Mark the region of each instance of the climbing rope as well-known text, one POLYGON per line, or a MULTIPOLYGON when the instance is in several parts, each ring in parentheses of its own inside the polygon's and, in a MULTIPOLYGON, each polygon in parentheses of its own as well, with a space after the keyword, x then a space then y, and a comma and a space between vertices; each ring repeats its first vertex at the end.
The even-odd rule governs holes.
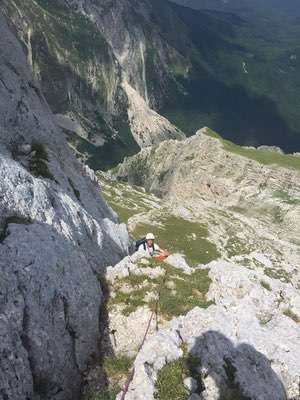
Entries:
MULTIPOLYGON (((158 313, 160 300, 161 292, 166 280, 167 275, 166 271, 159 286, 157 298, 152 312, 148 321, 146 330, 145 331, 142 342, 138 348, 137 354, 134 361, 135 361, 145 342, 149 332, 153 318, 156 316, 156 331, 158 331, 158 313)), ((135 374, 135 370, 134 365, 133 367, 129 374, 123 389, 122 391, 122 395, 120 400, 125 400, 126 394, 128 393, 130 385, 133 380, 135 374)))

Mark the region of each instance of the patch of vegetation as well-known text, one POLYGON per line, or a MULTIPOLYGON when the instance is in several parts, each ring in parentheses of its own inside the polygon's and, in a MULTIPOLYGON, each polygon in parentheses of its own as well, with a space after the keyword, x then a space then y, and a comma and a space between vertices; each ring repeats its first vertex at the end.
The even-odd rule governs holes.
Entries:
POLYGON ((32 144, 32 148, 33 154, 30 161, 29 168, 30 171, 34 176, 54 180, 54 177, 50 171, 48 165, 49 160, 47 151, 45 145, 41 143, 37 142, 33 142, 32 144))
POLYGON ((266 267, 264 271, 266 275, 274 279, 280 280, 282 282, 289 283, 291 282, 291 278, 289 273, 282 269, 267 268, 266 267))
POLYGON ((128 208, 121 203, 118 203, 109 199, 108 198, 105 194, 104 196, 106 200, 109 204, 110 206, 118 215, 120 222, 125 223, 127 223, 130 218, 136 214, 136 209, 132 209, 128 208))
POLYGON ((109 355, 111 356, 106 356, 104 359, 103 366, 107 375, 110 379, 118 379, 127 375, 132 365, 133 359, 124 355, 109 355))
POLYGON ((263 150, 248 148, 237 145, 233 143, 228 140, 223 139, 219 134, 215 132, 208 128, 205 134, 212 137, 217 138, 222 144, 225 150, 256 161, 262 164, 269 165, 277 165, 286 168, 300 170, 300 158, 292 155, 278 153, 278 152, 270 150, 263 150))
POLYGON ((115 400, 117 396, 121 389, 119 386, 117 386, 113 388, 105 388, 100 392, 89 394, 86 396, 84 400, 115 400))
POLYGON ((144 299, 146 294, 153 289, 153 284, 158 284, 159 280, 149 278, 147 275, 137 275, 131 274, 130 276, 122 279, 115 283, 114 290, 115 288, 115 297, 110 297, 108 304, 110 308, 117 304, 126 306, 122 309, 122 315, 128 316, 138 308, 147 304, 144 299), (124 284, 128 285, 132 290, 128 293, 123 292, 121 289, 124 284))
POLYGON ((121 391, 120 382, 126 378, 132 366, 133 361, 134 360, 124 355, 116 355, 112 354, 106 356, 103 360, 103 367, 108 381, 107 386, 99 391, 95 392, 91 392, 84 396, 84 400, 115 400, 116 396, 121 391))
POLYGON ((160 199, 156 198, 152 195, 144 192, 141 187, 135 186, 131 186, 127 184, 119 182, 111 181, 107 179, 98 172, 98 175, 103 196, 112 209, 117 213, 121 222, 127 223, 129 219, 135 215, 149 211, 154 208, 159 207, 160 199))
POLYGON ((132 233, 135 239, 142 237, 144 237, 147 232, 153 232, 156 236, 161 247, 167 249, 171 252, 183 253, 188 263, 192 266, 200 264, 206 264, 218 258, 220 255, 215 244, 208 240, 208 227, 202 224, 190 221, 171 215, 164 215, 162 214, 154 218, 153 224, 144 224, 140 223, 136 225, 135 229, 132 233), (159 220, 161 224, 155 224, 155 220, 159 220))
POLYGON ((134 287, 145 284, 146 281, 146 283, 150 281, 152 285, 153 284, 158 284, 160 280, 159 278, 152 278, 147 275, 133 274, 131 273, 129 276, 123 279, 124 282, 127 283, 133 287, 134 287))
POLYGON ((238 237, 236 236, 230 236, 225 246, 225 250, 227 251, 228 257, 232 257, 240 255, 245 255, 251 253, 252 249, 250 245, 238 237))
POLYGON ((271 214, 273 222, 276 224, 282 224, 284 220, 283 210, 278 206, 276 206, 271 210, 271 214))
POLYGON ((278 190, 273 193, 273 197, 281 200, 285 203, 291 205, 299 205, 300 203, 300 199, 296 198, 292 198, 286 191, 278 190))
POLYGON ((168 363, 160 370, 158 374, 158 378, 156 384, 156 392, 154 398, 160 400, 188 400, 188 393, 184 386, 183 382, 184 370, 184 365, 183 358, 175 361, 168 363))
POLYGON ((162 289, 160 298, 159 307, 160 312, 166 319, 170 319, 185 314, 197 306, 199 307, 206 308, 213 304, 213 302, 207 300, 206 295, 208 292, 211 281, 208 275, 209 271, 207 270, 197 270, 191 275, 186 275, 176 268, 165 265, 165 268, 167 272, 167 279, 174 281, 175 286, 173 290, 169 289, 165 286, 162 289))
POLYGON ((297 323, 300 323, 300 319, 298 315, 293 312, 289 307, 288 309, 287 309, 282 313, 285 315, 290 318, 297 323))
POLYGON ((114 283, 115 297, 111 297, 109 301, 109 307, 119 304, 124 306, 122 313, 127 317, 139 307, 146 305, 153 310, 157 301, 145 301, 145 297, 147 293, 154 293, 156 296, 160 290, 159 313, 166 319, 171 319, 180 315, 184 315, 195 307, 208 308, 213 302, 207 301, 206 297, 211 281, 208 275, 209 270, 197 270, 190 275, 184 274, 181 270, 151 259, 150 267, 154 268, 159 266, 166 271, 164 277, 150 278, 146 275, 135 275, 133 274, 114 283), (170 281, 174 282, 174 289, 168 288, 166 284, 163 284, 163 279, 165 282, 170 281), (126 285, 131 289, 128 294, 122 291, 122 285, 126 285))
POLYGON ((108 305, 109 307, 113 307, 113 305, 120 304, 125 306, 122 310, 122 314, 126 316, 128 316, 139 308, 146 304, 145 300, 144 302, 144 297, 146 293, 145 287, 131 291, 130 293, 125 293, 119 290, 116 292, 116 296, 109 301, 108 305))
POLYGON ((272 291, 271 287, 269 283, 263 280, 261 280, 260 283, 262 287, 269 291, 272 291))
POLYGON ((185 348, 183 357, 177 360, 168 363, 160 370, 158 374, 158 378, 155 386, 156 392, 155 390, 154 398, 158 400, 187 400, 190 395, 185 387, 183 382, 186 377, 191 377, 195 379, 198 385, 197 391, 195 392, 200 393, 202 388, 202 383, 200 374, 196 371, 200 363, 199 360, 192 355, 186 353, 185 348))

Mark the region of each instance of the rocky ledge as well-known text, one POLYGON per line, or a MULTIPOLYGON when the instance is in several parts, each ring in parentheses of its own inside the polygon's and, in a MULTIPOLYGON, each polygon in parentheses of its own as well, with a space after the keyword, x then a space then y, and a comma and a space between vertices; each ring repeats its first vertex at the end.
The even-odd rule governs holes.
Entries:
MULTIPOLYGON (((208 272, 211 283, 206 298, 212 303, 207 309, 195 307, 184 316, 173 318, 166 327, 162 327, 156 334, 153 328, 150 336, 137 356, 134 365, 135 373, 125 400, 140 400, 167 399, 176 394, 180 399, 201 400, 234 399, 271 400, 299 399, 300 363, 298 355, 300 351, 300 297, 298 291, 290 284, 284 283, 266 276, 259 270, 252 270, 225 261, 214 261, 204 267, 208 272)), ((113 280, 126 276, 129 270, 132 275, 140 274, 141 266, 128 260, 119 265, 117 270, 109 274, 113 280)), ((136 322, 136 314, 130 314, 138 332, 146 327, 146 320, 139 318, 138 328, 136 322)), ((128 343, 135 345, 127 331, 128 343)), ((125 330, 130 325, 124 325, 125 330)))

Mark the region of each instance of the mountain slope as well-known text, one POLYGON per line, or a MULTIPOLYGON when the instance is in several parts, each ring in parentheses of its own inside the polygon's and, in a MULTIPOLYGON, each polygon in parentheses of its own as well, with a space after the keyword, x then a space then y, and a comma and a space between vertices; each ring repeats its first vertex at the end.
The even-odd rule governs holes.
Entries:
POLYGON ((279 0, 269 0, 262 2, 259 0, 254 0, 250 3, 245 0, 174 0, 170 0, 173 2, 183 6, 192 8, 196 9, 207 10, 212 10, 230 12, 236 12, 243 15, 249 14, 258 16, 259 15, 265 14, 289 17, 294 16, 296 19, 300 12, 299 4, 293 0, 288 0, 283 3, 279 0))
POLYGON ((275 16, 271 15, 266 27, 261 23, 253 24, 255 19, 236 13, 194 10, 176 5, 167 1, 147 0, 132 2, 127 0, 115 1, 102 0, 96 3, 90 0, 56 0, 51 2, 47 0, 4 0, 3 8, 24 46, 36 81, 40 83, 42 90, 78 157, 97 169, 111 166, 144 147, 168 138, 183 138, 182 132, 193 135, 198 128, 205 125, 222 132, 224 136, 241 144, 262 144, 277 145, 290 152, 300 149, 298 110, 299 75, 297 71, 297 48, 298 27, 292 20, 284 18, 271 29, 275 16))
POLYGON ((99 355, 99 342, 104 321, 99 317, 103 303, 103 293, 99 278, 109 264, 119 261, 128 251, 129 240, 126 227, 117 223, 116 217, 100 195, 91 171, 79 164, 71 152, 40 89, 34 81, 23 48, 8 26, 6 19, 0 14, 0 242, 0 265, 1 269, 0 294, 0 399, 36 399, 71 400, 79 399, 82 385, 83 375, 91 361, 99 355))
POLYGON ((299 26, 297 20, 299 13, 285 12, 286 5, 282 3, 276 7, 268 7, 268 3, 257 2, 245 3, 236 2, 236 7, 231 7, 231 2, 208 2, 198 1, 196 10, 175 5, 173 9, 187 27, 191 41, 198 50, 193 59, 194 70, 189 87, 190 96, 166 106, 164 112, 169 118, 180 126, 189 126, 188 133, 192 133, 200 127, 205 125, 223 133, 225 137, 242 145, 275 144, 290 152, 299 148, 299 123, 298 118, 299 98, 298 49, 299 26))
POLYGON ((91 1, 63 1, 31 0, 21 1, 4 1, 4 11, 17 31, 28 55, 35 79, 40 83, 44 94, 57 117, 57 121, 64 129, 73 148, 95 168, 107 166, 127 155, 138 151, 139 147, 158 142, 162 139, 184 137, 180 131, 152 109, 161 101, 167 80, 171 79, 166 63, 169 50, 149 21, 149 10, 143 3, 137 8, 125 0, 115 3, 104 2, 97 4, 91 1), (150 46, 156 50, 155 70, 151 84, 146 73, 147 56, 146 51, 150 46), (148 122, 147 133, 141 123, 145 117, 148 122), (139 114, 135 113, 139 107, 139 114))
MULTIPOLYGON (((136 253, 106 271, 111 295, 108 306, 111 335, 115 357, 110 362, 121 363, 122 357, 129 357, 127 365, 134 363, 133 377, 126 399, 168 400, 172 397, 184 400, 191 399, 199 400, 232 399, 299 399, 299 361, 296 355, 299 350, 300 320, 299 284, 300 234, 298 223, 300 212, 300 156, 285 155, 277 149, 239 147, 206 128, 184 141, 166 141, 154 147, 145 149, 108 173, 97 173, 106 200, 127 224, 129 231, 136 240, 150 231, 154 233, 160 246, 169 250, 173 254, 163 262, 136 253), (149 325, 148 337, 140 350, 140 344, 149 325)), ((127 370, 117 375, 118 367, 107 369, 113 394, 120 391, 125 381, 127 370)))
MULTIPOLYGON (((174 141, 167 141, 154 148, 142 150, 139 154, 127 159, 113 171, 113 175, 122 180, 145 187, 149 191, 163 198, 170 207, 185 215, 200 221, 209 221, 212 232, 219 237, 218 248, 225 246, 222 237, 225 232, 234 234, 228 243, 229 253, 231 245, 247 249, 258 249, 261 243, 264 248, 270 245, 269 251, 276 253, 279 247, 284 259, 278 258, 278 268, 282 260, 290 260, 291 265, 298 259, 300 234, 299 228, 296 222, 299 217, 299 184, 300 160, 298 156, 283 155, 275 151, 240 147, 222 139, 208 129, 203 129, 194 136, 182 142, 174 141), (254 234, 251 227, 256 225, 255 221, 260 221, 254 234), (283 242, 274 247, 272 243, 278 240, 283 242), (241 239, 235 233, 242 229, 241 239), (229 213, 224 221, 224 212, 229 213), (244 242, 245 237, 249 235, 248 239, 244 242), (220 228, 225 224, 226 228, 220 228)), ((157 221, 156 212, 148 221, 157 221)))

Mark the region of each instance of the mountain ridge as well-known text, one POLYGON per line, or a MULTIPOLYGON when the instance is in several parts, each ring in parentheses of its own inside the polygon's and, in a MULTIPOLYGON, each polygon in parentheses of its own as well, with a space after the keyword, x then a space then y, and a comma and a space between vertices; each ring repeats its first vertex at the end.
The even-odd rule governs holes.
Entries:
MULTIPOLYGON (((126 397, 167 400, 172 396, 181 400, 208 400, 240 398, 299 399, 298 360, 296 356, 298 346, 300 313, 299 302, 299 257, 300 231, 297 223, 300 211, 299 193, 300 165, 299 155, 285 155, 277 149, 241 147, 227 141, 206 127, 193 136, 181 141, 171 140, 143 150, 109 172, 96 174, 106 200, 126 224, 135 241, 152 231, 162 249, 168 249, 171 255, 163 262, 141 252, 125 258, 118 264, 107 269, 107 277, 111 295, 108 302, 109 323, 115 356, 107 355, 107 363, 119 364, 124 358, 131 367, 116 373, 113 368, 108 369, 109 382, 107 394, 121 398, 128 370, 133 371, 126 397), (147 326, 149 330, 145 344, 140 348, 147 326)), ((92 392, 97 396, 99 389, 92 392)))

